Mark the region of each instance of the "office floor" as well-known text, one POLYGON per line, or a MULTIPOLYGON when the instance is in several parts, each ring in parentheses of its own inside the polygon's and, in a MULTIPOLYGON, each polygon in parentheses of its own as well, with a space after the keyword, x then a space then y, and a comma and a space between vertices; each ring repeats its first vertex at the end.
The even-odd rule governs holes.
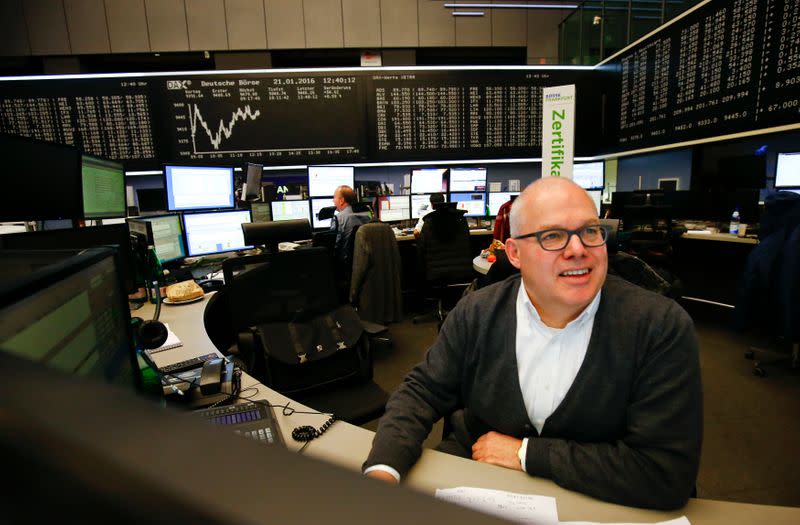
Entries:
MULTIPOLYGON (((699 498, 777 505, 800 506, 800 373, 793 372, 784 366, 768 368, 768 377, 760 378, 751 374, 752 362, 742 358, 749 345, 762 346, 768 344, 754 337, 744 338, 730 330, 718 316, 699 310, 689 309, 697 326, 704 391, 705 431, 700 471, 697 483, 699 498)), ((399 385, 405 375, 423 356, 436 334, 435 323, 412 324, 410 315, 405 321, 389 326, 394 346, 375 355, 375 381, 390 393, 399 385)), ((426 446, 435 446, 441 433, 440 422, 426 442, 426 446)), ((373 430, 377 427, 377 420, 363 426, 373 430)))

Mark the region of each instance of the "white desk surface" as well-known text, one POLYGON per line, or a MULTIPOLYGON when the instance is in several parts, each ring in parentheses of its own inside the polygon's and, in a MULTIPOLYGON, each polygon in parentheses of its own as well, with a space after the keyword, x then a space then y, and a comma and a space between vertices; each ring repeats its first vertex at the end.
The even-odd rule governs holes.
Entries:
POLYGON ((681 237, 685 239, 707 240, 737 243, 748 244, 758 244, 758 240, 753 238, 743 237, 727 233, 683 233, 681 237))
MULTIPOLYGON (((761 523, 795 525, 800 524, 800 508, 748 504, 699 499, 691 499, 684 508, 669 512, 646 510, 607 503, 560 487, 550 480, 528 476, 524 473, 473 461, 426 449, 404 483, 412 488, 432 496, 437 488, 467 486, 487 488, 556 497, 559 519, 563 521, 629 522, 657 522, 685 515, 693 525, 728 525, 761 523)), ((162 307, 161 320, 167 323, 183 342, 183 346, 155 354, 153 358, 157 364, 167 364, 211 352, 215 350, 203 327, 202 315, 209 298, 208 293, 203 301, 189 304, 162 307)), ((370 450, 373 432, 339 421, 334 424, 322 437, 311 442, 305 449, 305 454, 358 471, 370 450)), ((290 430, 300 425, 320 426, 326 418, 319 415, 294 414, 288 417, 281 415, 281 408, 275 408, 284 439, 291 450, 298 450, 300 445, 292 440, 290 430)), ((302 410, 306 408, 262 385, 244 373, 242 387, 244 396, 266 399, 273 404, 287 404, 302 410)), ((153 306, 148 304, 133 313, 146 319, 152 316, 153 306)))

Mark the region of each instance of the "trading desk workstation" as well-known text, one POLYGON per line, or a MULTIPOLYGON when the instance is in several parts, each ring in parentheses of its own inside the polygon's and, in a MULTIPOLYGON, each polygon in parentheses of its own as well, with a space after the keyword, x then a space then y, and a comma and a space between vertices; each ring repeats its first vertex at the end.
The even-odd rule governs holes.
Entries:
MULTIPOLYGON (((564 521, 581 521, 626 523, 633 522, 658 522, 686 515, 693 525, 753 523, 758 522, 780 524, 797 523, 800 518, 800 509, 696 499, 691 499, 684 508, 669 512, 631 508, 599 501, 584 495, 560 488, 553 481, 531 477, 524 473, 460 458, 427 448, 403 484, 432 496, 437 489, 464 486, 479 487, 556 497, 559 520, 564 521)), ((310 442, 303 452, 307 455, 358 472, 370 449, 373 432, 338 420, 325 434, 310 442)), ((182 340, 183 346, 152 355, 157 364, 162 365, 183 360, 216 350, 202 328, 202 315, 209 296, 197 303, 164 308, 161 317, 182 340)), ((327 416, 302 414, 284 416, 276 409, 285 443, 292 450, 299 450, 302 445, 292 440, 291 430, 300 425, 320 426, 327 416)), ((273 406, 288 403, 299 409, 303 406, 264 386, 245 373, 242 388, 257 387, 258 398, 267 399, 273 406)), ((152 314, 152 305, 147 305, 139 314, 146 317, 152 314)))

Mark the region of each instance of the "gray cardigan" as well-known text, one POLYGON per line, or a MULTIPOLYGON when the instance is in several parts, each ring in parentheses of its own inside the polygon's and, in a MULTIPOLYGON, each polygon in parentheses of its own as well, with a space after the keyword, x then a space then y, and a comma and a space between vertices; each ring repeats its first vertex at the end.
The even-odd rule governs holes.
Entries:
POLYGON ((516 320, 515 301, 521 281, 518 275, 465 296, 448 316, 434 345, 391 397, 364 467, 387 463, 405 475, 421 454, 421 444, 435 421, 458 410, 451 419, 454 434, 466 451, 483 433, 493 430, 520 438, 529 436, 525 470, 531 475, 549 478, 563 487, 623 505, 663 509, 678 508, 687 502, 698 472, 702 435, 702 395, 697 343, 691 319, 677 303, 612 276, 607 276, 584 362, 563 401, 545 423, 540 436, 529 420, 520 391, 515 353, 516 320))

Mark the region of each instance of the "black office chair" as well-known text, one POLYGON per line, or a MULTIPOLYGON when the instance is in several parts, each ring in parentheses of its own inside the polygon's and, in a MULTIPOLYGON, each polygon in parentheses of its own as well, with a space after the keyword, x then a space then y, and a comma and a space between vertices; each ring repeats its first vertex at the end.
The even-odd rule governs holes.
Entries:
MULTIPOLYGON (((336 309, 339 305, 336 295, 332 266, 324 248, 307 248, 252 257, 254 262, 251 268, 234 276, 228 284, 228 312, 223 311, 222 303, 214 303, 217 318, 228 316, 238 344, 236 350, 252 375, 269 386, 318 411, 334 413, 340 418, 354 424, 362 424, 378 417, 383 413, 388 394, 372 381, 371 336, 366 328, 358 343, 359 370, 344 370, 343 380, 314 382, 313 372, 299 365, 290 368, 301 377, 308 371, 307 382, 299 386, 291 384, 291 380, 272 376, 277 369, 265 369, 264 353, 251 352, 242 346, 242 336, 253 327, 265 323, 295 323, 336 309)), ((223 334, 215 340, 225 344, 228 334, 223 334)), ((209 320, 213 314, 207 312, 209 320)))
POLYGON ((433 312, 412 318, 413 323, 423 322, 427 320, 436 320, 439 328, 443 322, 449 310, 472 283, 475 275, 472 265, 472 254, 469 235, 469 230, 464 214, 464 210, 458 210, 453 203, 436 203, 433 211, 425 217, 423 228, 417 241, 418 272, 423 278, 422 284, 425 298, 436 302, 433 312))

